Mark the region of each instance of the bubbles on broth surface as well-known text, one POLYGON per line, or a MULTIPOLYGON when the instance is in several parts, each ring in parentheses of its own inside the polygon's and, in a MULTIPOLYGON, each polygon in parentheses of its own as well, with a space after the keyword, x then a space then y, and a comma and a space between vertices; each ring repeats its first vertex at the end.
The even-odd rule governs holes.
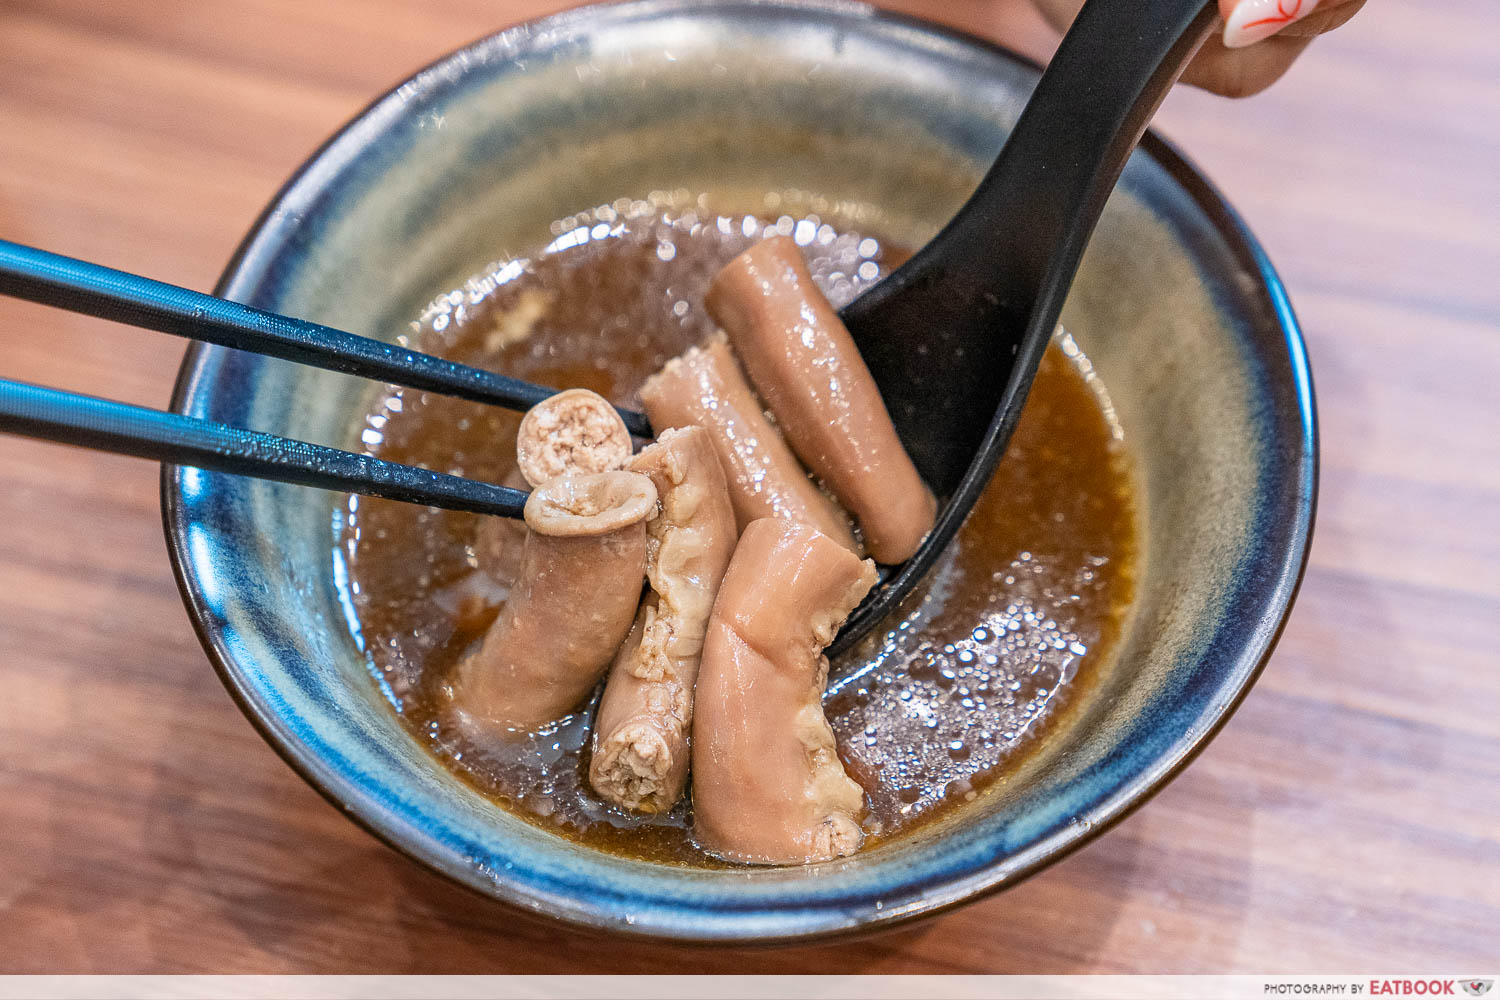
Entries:
MULTIPOLYGON (((847 767, 868 793, 867 831, 880 837, 896 834, 952 805, 973 799, 1055 719, 1108 661, 1131 597, 1135 525, 1122 442, 1102 387, 1078 347, 1066 338, 1045 357, 1027 409, 997 475, 931 577, 879 631, 832 664, 826 707, 847 767)), ((716 211, 709 198, 659 192, 646 199, 622 199, 554 222, 544 244, 525 256, 499 262, 431 301, 403 340, 413 347, 543 384, 589 387, 624 405, 637 405, 636 388, 665 362, 714 331, 701 302, 721 266, 758 239, 780 232, 802 244, 814 276, 836 306, 845 304, 905 256, 875 235, 842 226, 834 216, 781 210, 796 199, 766 198, 776 210, 758 216, 716 211)), ((692 843, 688 802, 657 818, 632 815, 599 801, 586 787, 591 704, 541 732, 506 741, 475 739, 440 710, 446 674, 477 643, 508 595, 507 571, 485 539, 498 529, 474 515, 361 498, 339 514, 346 600, 372 669, 414 733, 475 787, 530 821, 602 848, 674 864, 716 864, 692 843)), ((368 413, 361 439, 366 452, 396 461, 502 483, 513 470, 517 414, 425 393, 392 388, 368 413)))
MULTIPOLYGON (((987 580, 969 581, 954 560, 943 565, 918 608, 858 654, 869 663, 830 686, 829 715, 845 755, 861 774, 875 813, 913 820, 952 799, 968 801, 978 796, 976 783, 1000 766, 1074 679, 1089 650, 1079 633, 1059 621, 1058 601, 1050 586, 1037 587, 1037 579, 1058 580, 1057 567, 1047 567, 1025 553, 987 580), (982 589, 992 598, 966 635, 934 625, 958 586, 982 589)), ((1088 584, 1076 572, 1071 597, 1088 584)))

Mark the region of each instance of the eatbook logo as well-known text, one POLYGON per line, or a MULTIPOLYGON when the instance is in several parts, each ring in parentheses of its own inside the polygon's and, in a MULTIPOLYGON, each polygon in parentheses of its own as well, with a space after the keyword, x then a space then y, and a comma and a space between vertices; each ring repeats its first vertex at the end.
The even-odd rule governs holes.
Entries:
POLYGON ((1479 997, 1489 993, 1494 983, 1494 980, 1482 979, 1473 979, 1471 980, 1461 980, 1460 984, 1463 990, 1468 996, 1479 997))

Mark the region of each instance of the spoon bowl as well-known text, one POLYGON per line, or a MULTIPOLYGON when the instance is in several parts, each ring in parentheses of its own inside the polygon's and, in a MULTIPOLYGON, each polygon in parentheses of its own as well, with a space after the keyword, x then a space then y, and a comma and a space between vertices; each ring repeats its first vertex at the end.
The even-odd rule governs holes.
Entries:
POLYGON ((904 265, 841 312, 879 388, 906 449, 943 504, 935 525, 913 557, 887 574, 850 617, 829 649, 833 656, 851 647, 880 622, 927 576, 987 485, 1008 443, 1094 227, 1129 156, 1167 92, 1218 21, 1215 0, 1087 0, 1058 48, 1004 146, 975 192, 948 224, 904 265), (918 330, 924 348, 911 350, 918 330))

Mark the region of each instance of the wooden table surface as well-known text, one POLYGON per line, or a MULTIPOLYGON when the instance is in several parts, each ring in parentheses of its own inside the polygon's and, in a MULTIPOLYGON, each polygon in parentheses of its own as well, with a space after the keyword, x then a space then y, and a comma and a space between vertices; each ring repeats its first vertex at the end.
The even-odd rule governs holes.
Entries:
MULTIPOLYGON (((277 759, 228 699, 193 635, 173 584, 159 524, 156 468, 146 463, 0 437, 0 688, 10 700, 0 714, 0 971, 429 972, 1039 972, 1396 971, 1471 974, 1500 966, 1500 326, 1500 7, 1491 0, 1377 0, 1265 95, 1237 104, 1185 90, 1172 97, 1159 122, 1237 202, 1286 277, 1309 340, 1323 424, 1322 485, 1316 539, 1301 596, 1273 662, 1230 726, 1183 776, 1115 831, 1012 891, 918 927, 857 943, 775 950, 683 949, 606 940, 524 920, 417 867, 351 825, 277 759)), ((477 36, 563 5, 559 0, 5 0, 0 5, 0 236, 206 289, 280 181, 334 128, 412 68, 477 36)), ((184 349, 178 340, 0 300, 0 375, 162 406, 184 349)), ((1050 38, 1021 0, 911 0, 900 4, 1044 55, 1050 38)))

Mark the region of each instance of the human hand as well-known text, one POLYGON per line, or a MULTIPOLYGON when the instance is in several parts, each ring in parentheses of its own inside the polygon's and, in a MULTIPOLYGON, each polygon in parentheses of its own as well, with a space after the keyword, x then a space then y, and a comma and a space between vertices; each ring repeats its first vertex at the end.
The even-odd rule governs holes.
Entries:
MULTIPOLYGON (((1205 43, 1182 77, 1183 81, 1226 96, 1241 97, 1258 93, 1281 77, 1316 35, 1341 26, 1364 5, 1365 0, 1219 0, 1220 13, 1225 25, 1223 32, 1205 43)), ((1060 32, 1067 29, 1084 0, 1032 0, 1049 23, 1060 32)))

